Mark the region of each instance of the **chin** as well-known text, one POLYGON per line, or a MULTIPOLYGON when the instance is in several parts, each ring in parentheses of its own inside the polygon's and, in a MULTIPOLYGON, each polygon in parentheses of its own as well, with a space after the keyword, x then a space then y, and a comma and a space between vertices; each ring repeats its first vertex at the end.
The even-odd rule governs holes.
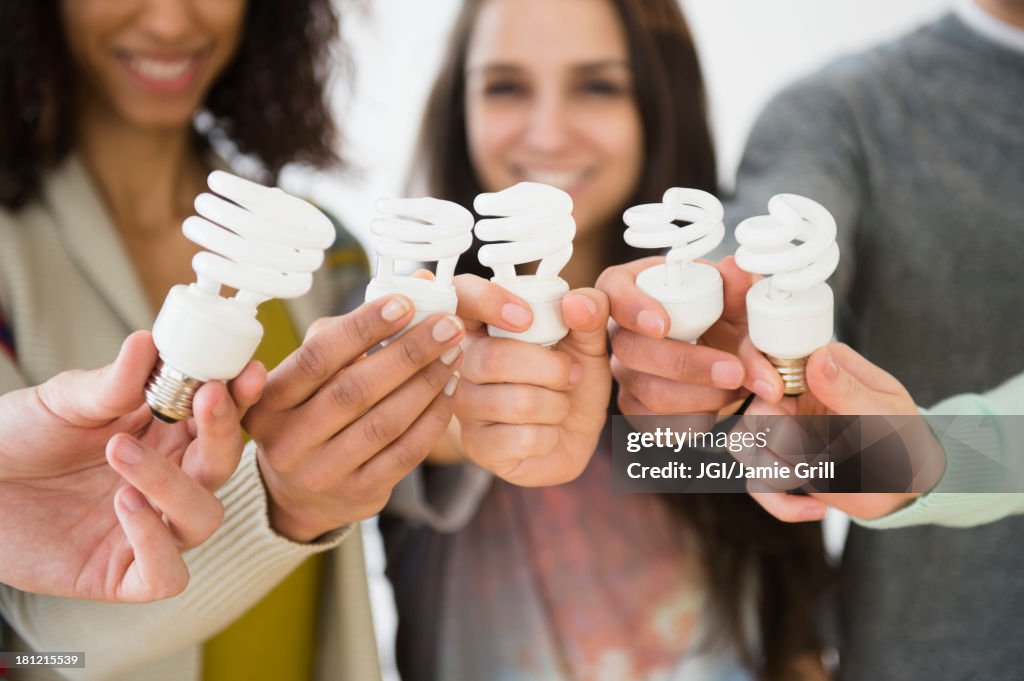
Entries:
POLYGON ((135 107, 122 113, 125 122, 137 128, 168 132, 191 126, 193 118, 199 107, 166 105, 153 105, 144 107, 135 107))

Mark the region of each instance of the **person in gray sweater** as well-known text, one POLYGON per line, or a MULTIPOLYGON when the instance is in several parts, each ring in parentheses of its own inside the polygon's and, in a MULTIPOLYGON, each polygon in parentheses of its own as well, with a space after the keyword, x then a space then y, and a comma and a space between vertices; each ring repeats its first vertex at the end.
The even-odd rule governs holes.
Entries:
MULTIPOLYGON (((977 0, 907 36, 858 55, 843 58, 785 90, 769 103, 750 135, 728 221, 763 213, 771 195, 782 192, 801 193, 827 206, 837 219, 842 257, 835 281, 840 335, 869 360, 895 375, 919 404, 929 404, 958 393, 985 392, 1024 370, 1024 327, 1016 318, 1022 299, 1019 278, 1020 248, 1024 240, 1024 129, 1021 125, 1024 96, 1024 2, 977 0)), ((931 525, 880 530, 854 525, 849 534, 840 577, 840 677, 847 680, 1013 678, 1024 665, 1024 649, 1004 634, 1024 625, 1024 554, 1011 550, 1024 530, 1024 517, 1014 515, 966 530, 931 525)), ((658 411, 691 412, 725 371, 726 355, 705 347, 677 347, 657 360, 646 343, 617 343, 635 354, 616 353, 626 403, 650 410, 653 381, 671 377, 697 390, 662 391, 658 411), (668 371, 669 362, 688 370, 684 381, 668 371)), ((611 310, 626 334, 659 335, 640 327, 635 303, 613 297, 611 310)), ((714 395, 724 403, 741 393, 721 390, 714 395)), ((898 514, 927 503, 928 495, 898 514)), ((1024 413, 1018 400, 1007 412, 1024 413)))

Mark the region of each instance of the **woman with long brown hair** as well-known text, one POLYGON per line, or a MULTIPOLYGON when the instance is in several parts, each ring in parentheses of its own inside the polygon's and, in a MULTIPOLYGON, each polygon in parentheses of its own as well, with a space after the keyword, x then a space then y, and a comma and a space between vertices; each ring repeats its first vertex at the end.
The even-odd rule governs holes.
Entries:
MULTIPOLYGON (((766 679, 817 678, 823 675, 815 614, 826 571, 818 526, 782 526, 743 495, 640 495, 611 497, 610 445, 607 428, 587 469, 576 481, 557 487, 530 490, 496 479, 466 527, 447 535, 391 519, 385 525, 389 565, 399 610, 398 663, 406 681, 465 678, 530 679, 766 679)), ((602 269, 640 256, 621 242, 621 214, 628 206, 659 200, 665 188, 679 186, 716 191, 715 164, 698 59, 685 21, 675 0, 466 0, 426 109, 414 178, 428 194, 471 206, 476 194, 500 190, 522 180, 555 185, 572 195, 577 226, 574 257, 562 273, 572 287, 592 286, 602 269)), ((470 396, 474 377, 467 358, 460 398, 470 396)), ((463 259, 466 271, 489 277, 470 254, 463 259)))

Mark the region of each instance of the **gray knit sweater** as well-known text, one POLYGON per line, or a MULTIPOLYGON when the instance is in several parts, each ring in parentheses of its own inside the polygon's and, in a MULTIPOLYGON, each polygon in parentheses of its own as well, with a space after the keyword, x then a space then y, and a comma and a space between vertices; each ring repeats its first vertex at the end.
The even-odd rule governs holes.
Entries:
MULTIPOLYGON (((927 405, 954 393, 983 392, 1024 369, 1024 324, 1019 317, 1024 298, 1020 274, 1024 260, 1024 55, 987 42, 951 15, 900 40, 837 62, 784 91, 770 103, 753 130, 740 171, 729 223, 766 211, 768 197, 779 192, 803 193, 825 204, 839 220, 842 260, 835 281, 840 335, 874 362, 896 375, 920 404, 927 405)), ((842 574, 841 652, 843 680, 1019 679, 1024 669, 1024 549, 1024 519, 1018 516, 972 529, 925 527, 879 531, 853 526, 846 548, 842 574)))

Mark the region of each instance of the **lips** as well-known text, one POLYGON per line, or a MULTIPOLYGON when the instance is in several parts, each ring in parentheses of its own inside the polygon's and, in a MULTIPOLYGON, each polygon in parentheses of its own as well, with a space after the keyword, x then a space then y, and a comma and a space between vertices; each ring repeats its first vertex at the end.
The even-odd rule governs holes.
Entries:
POLYGON ((205 51, 169 56, 158 56, 127 52, 118 54, 118 58, 136 84, 149 91, 166 94, 176 94, 188 90, 196 81, 206 55, 205 51))

